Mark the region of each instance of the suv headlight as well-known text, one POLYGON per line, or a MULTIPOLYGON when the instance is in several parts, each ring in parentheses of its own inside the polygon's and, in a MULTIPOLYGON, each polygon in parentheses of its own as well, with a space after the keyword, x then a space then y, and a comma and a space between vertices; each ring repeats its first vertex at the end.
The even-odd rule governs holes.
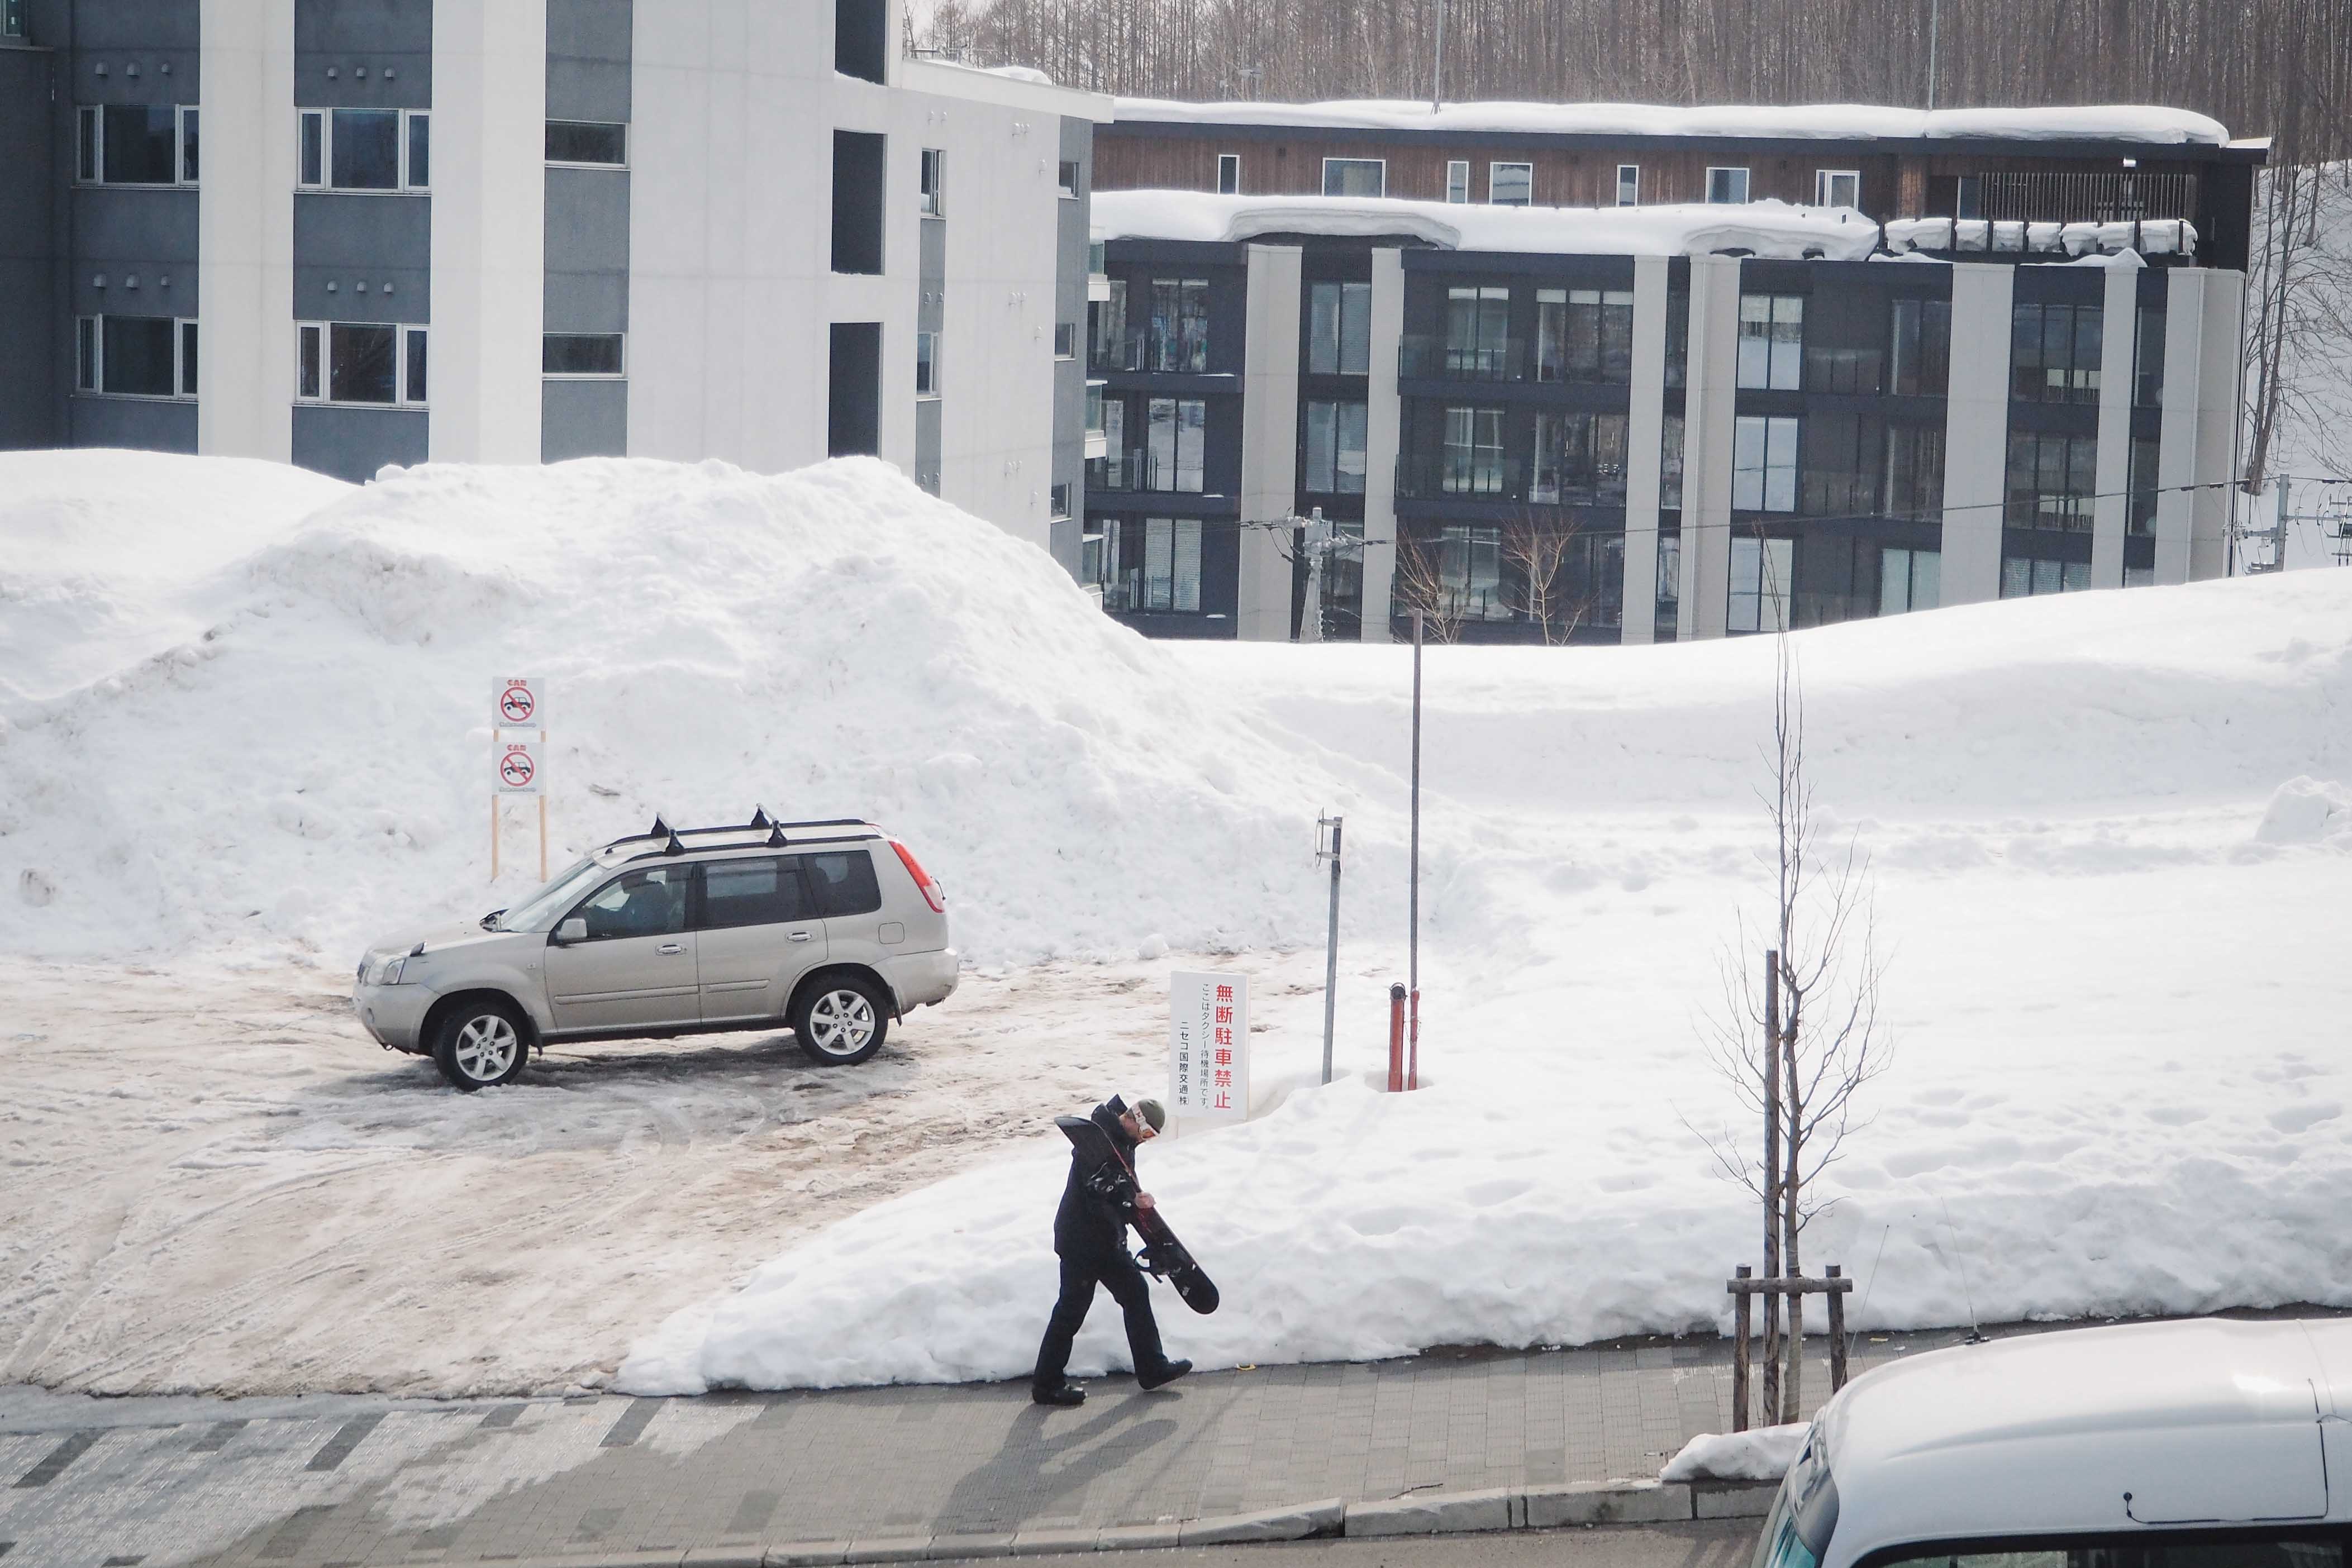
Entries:
POLYGON ((372 985, 396 985, 402 982, 405 965, 409 957, 406 953, 382 956, 371 959, 364 975, 364 983, 372 985))

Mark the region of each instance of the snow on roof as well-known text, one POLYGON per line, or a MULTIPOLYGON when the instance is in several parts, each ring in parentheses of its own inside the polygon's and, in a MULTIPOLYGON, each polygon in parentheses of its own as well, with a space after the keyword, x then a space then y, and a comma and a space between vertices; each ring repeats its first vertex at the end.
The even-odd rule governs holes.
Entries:
POLYGON ((1812 251, 1832 259, 1862 260, 1878 245, 1878 225, 1853 209, 1796 207, 1780 202, 1605 208, 1515 207, 1376 198, 1225 195, 1176 191, 1097 191, 1092 200, 1091 229, 1096 239, 1149 239, 1233 243, 1276 233, 1349 236, 1402 235, 1443 248, 1474 251, 1610 255, 1697 255, 1740 247, 1759 256, 1797 259, 1812 251))
POLYGON ((2110 105, 1927 110, 1856 104, 1677 107, 1621 103, 1467 102, 1431 109, 1426 103, 1399 100, 1339 100, 1301 104, 1262 102, 1192 102, 1120 97, 1116 101, 1116 122, 1146 122, 1622 136, 1727 137, 1848 141, 1980 139, 2026 141, 2110 141, 2137 143, 2223 145, 2230 141, 2225 127, 2205 115, 2158 106, 2110 105))

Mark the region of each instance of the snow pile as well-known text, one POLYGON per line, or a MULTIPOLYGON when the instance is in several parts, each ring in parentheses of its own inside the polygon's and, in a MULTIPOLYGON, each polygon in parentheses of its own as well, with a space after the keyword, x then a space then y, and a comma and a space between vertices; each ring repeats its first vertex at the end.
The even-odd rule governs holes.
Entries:
POLYGON ((2064 254, 2075 257, 2131 254, 2194 256, 2199 237, 2194 225, 2183 219, 2156 219, 2133 222, 2033 222, 1941 217, 1894 219, 1883 225, 1886 246, 1898 255, 1920 251, 1958 253, 2064 254))
POLYGON ((2272 798, 2255 831, 2256 841, 2267 844, 2304 844, 2335 842, 2352 849, 2352 790, 2338 783, 2300 776, 2281 786, 2272 798))
POLYGON ((1393 198, 1233 195, 1194 192, 1143 190, 1099 192, 1093 198, 1090 220, 1094 238, 1236 243, 1268 235, 1398 235, 1444 248, 1486 252, 1613 255, 1704 255, 1736 247, 1763 257, 1797 260, 1810 255, 1842 260, 1863 260, 1878 246, 1877 225, 1853 209, 1798 207, 1774 200, 1738 204, 1692 204, 1588 209, 1433 203, 1393 198))
MULTIPOLYGON (((1858 1281, 1854 1325, 1913 1327, 1985 1320, 2352 1299, 2352 1170, 2337 915, 2352 893, 2352 859, 2326 846, 2252 841, 2281 779, 2345 777, 2352 760, 2352 572, 2301 575, 1967 606, 1800 634, 1809 754, 1826 831, 1873 854, 1894 1061, 1821 1193, 1838 1200, 1806 1230, 1807 1271, 1835 1262, 1858 1281)), ((1769 839, 1756 804, 1774 650, 1754 639, 1646 649, 1438 649, 1428 655, 1421 1092, 1381 1094, 1386 981, 1402 975, 1400 900, 1358 872, 1391 863, 1395 820, 1349 821, 1346 905, 1373 922, 1342 942, 1336 1082, 1318 1087, 1319 1028, 1255 1037, 1251 1122, 1154 1143, 1140 1174, 1224 1293, 1219 1312, 1199 1319, 1160 1294, 1169 1343, 1206 1366, 1388 1355, 1444 1343, 1559 1343, 1727 1324, 1723 1280, 1753 1252, 1754 1214, 1696 1135, 1740 1114, 1702 1043, 1736 910, 1758 915, 1769 839)), ((1017 1376, 1028 1369, 1055 1286, 1048 1223, 1067 1156, 1039 1106, 1039 1139, 1021 1156, 862 1213, 782 1255, 736 1293, 648 1332, 621 1377, 635 1392, 1017 1376)), ((1260 703, 1308 749, 1391 762, 1407 724, 1408 654, 1393 648, 1195 648, 1181 654, 1199 690, 1260 703)), ((1098 1308, 1077 1343, 1080 1373, 1126 1364, 1116 1312, 1098 1308)))
POLYGON ((1337 100, 1301 104, 1253 101, 1196 102, 1120 97, 1115 100, 1117 121, 1612 136, 1719 137, 1849 141, 1899 140, 2095 141, 2220 146, 2230 141, 2222 124, 2199 113, 2155 106, 2110 105, 1927 110, 1855 104, 1677 107, 1618 103, 1463 102, 1433 109, 1426 102, 1401 100, 1337 100))
MULTIPOLYGON (((1045 554, 925 495, 877 462, 845 462, 774 478, 727 467, 600 459, 543 468, 418 467, 355 489, 259 464, 87 452, 0 455, 11 686, 0 716, 0 947, 25 954, 107 956, 262 939, 344 965, 366 941, 421 915, 479 914, 519 890, 487 891, 490 686, 510 673, 549 681, 553 863, 652 820, 705 823, 747 819, 755 801, 787 817, 869 816, 907 837, 950 891, 960 943, 982 960, 1133 948, 1153 931, 1188 948, 1274 942, 1311 924, 1312 889, 1270 884, 1257 868, 1297 854, 1315 809, 1349 795, 1326 770, 1193 695, 1169 653, 1109 622, 1045 554)), ((537 865, 519 809, 506 866, 537 865)))
POLYGON ((1779 1481, 1802 1451, 1811 1423, 1792 1423, 1730 1434, 1702 1434, 1690 1439, 1659 1471, 1659 1479, 1670 1483, 1699 1480, 1779 1481))

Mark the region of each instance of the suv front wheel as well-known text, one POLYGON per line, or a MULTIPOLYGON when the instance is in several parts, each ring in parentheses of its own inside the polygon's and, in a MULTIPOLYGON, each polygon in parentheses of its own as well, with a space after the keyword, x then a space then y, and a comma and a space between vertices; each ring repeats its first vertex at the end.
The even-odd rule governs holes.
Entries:
POLYGON ((444 1077, 459 1091, 468 1092, 509 1082, 520 1072, 530 1054, 520 1017, 511 1005, 500 999, 487 998, 451 1009, 440 1021, 434 1047, 434 1058, 444 1077))
POLYGON ((887 1010, 870 983, 852 975, 825 976, 805 991, 797 1001, 789 1022, 801 1049, 812 1061, 825 1066, 849 1065, 866 1061, 883 1045, 888 1024, 887 1010))

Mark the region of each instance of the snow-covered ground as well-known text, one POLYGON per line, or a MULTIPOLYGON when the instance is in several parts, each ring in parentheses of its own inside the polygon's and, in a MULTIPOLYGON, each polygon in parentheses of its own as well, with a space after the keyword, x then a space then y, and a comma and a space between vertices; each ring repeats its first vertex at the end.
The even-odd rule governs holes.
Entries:
MULTIPOLYGON (((1144 1175, 1226 1293, 1213 1319, 1165 1303, 1171 1342, 1207 1365, 1394 1354, 1441 1342, 1538 1343, 1714 1325, 1755 1225, 1693 1134, 1729 1111, 1698 1035, 1737 911, 1758 907, 1769 643, 1580 650, 1437 649, 1428 654, 1422 1093, 1377 1093, 1388 977, 1402 975, 1406 653, 1393 649, 1149 645, 1106 621, 1041 557, 862 462, 767 479, 725 468, 596 461, 542 470, 420 469, 315 503, 196 460, 110 508, 122 455, 0 456, 0 534, 23 532, 10 501, 40 484, 85 497, 87 524, 0 562, 0 606, 49 605, 57 646, 0 702, 0 946, 39 1021, 0 1046, 13 1096, 0 1155, 51 1218, 0 1239, 0 1377, 111 1387, 502 1387, 589 1375, 635 1332, 626 1388, 1015 1375, 1027 1368, 1052 1291, 1047 1221, 1065 1161, 1043 1118, 1107 1091, 1150 1086, 1167 970, 1224 963, 1262 974, 1253 1121, 1155 1145, 1144 1175), (459 1102, 413 1064, 362 1052, 326 999, 376 928, 506 900, 482 886, 486 688, 509 672, 551 679, 557 835, 571 847, 637 828, 655 807, 709 821, 749 809, 871 813, 906 833, 949 884, 961 940, 1002 976, 917 1019, 881 1074, 816 1075, 766 1038, 583 1051, 509 1090, 459 1102), (1321 809, 1349 814, 1338 1082, 1317 1085, 1323 876, 1308 852, 1321 809), (130 951, 160 974, 134 984, 129 1061, 165 1103, 109 1103, 112 968, 130 951), (190 527, 170 501, 276 518, 182 570, 149 570, 190 527), (782 1222, 772 1189, 786 1180, 864 1184, 782 1222), (544 1311, 528 1356, 500 1367, 514 1317, 544 1311), (206 1107, 237 1176, 200 1171, 206 1107), (315 1296, 318 1340, 268 1331, 315 1296), (807 1080, 844 1102, 791 1116, 807 1080), (861 1142, 864 1097, 900 1101, 861 1142), (933 1141, 969 1103, 982 1135, 933 1141), (452 1304, 492 1308, 480 1323, 433 1324, 452 1304), (697 1128, 691 1159, 655 1134, 697 1128)), ((1897 1059, 1868 1097, 1807 1255, 1856 1274, 1859 1324, 2352 1300, 2340 915, 2352 894, 2352 574, 2315 574, 1963 608, 1801 635, 1810 752, 1823 813, 1873 853, 1897 1059)), ((1080 1369, 1124 1361, 1108 1310, 1079 1342, 1080 1369)))

